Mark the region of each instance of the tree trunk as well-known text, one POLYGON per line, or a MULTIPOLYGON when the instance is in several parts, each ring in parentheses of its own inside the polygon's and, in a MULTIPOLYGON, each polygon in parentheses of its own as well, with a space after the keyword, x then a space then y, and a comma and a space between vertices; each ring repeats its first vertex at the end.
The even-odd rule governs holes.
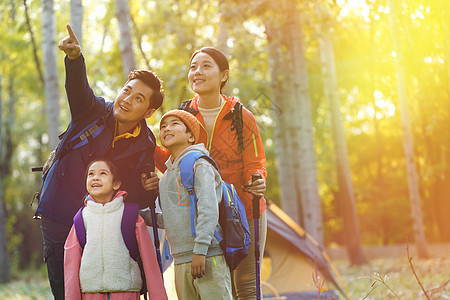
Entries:
POLYGON ((28 8, 26 0, 23 0, 25 16, 26 18, 27 27, 30 35, 32 50, 33 48, 33 57, 36 65, 36 69, 38 73, 40 81, 41 81, 43 87, 45 85, 44 82, 44 76, 41 68, 39 59, 37 53, 37 47, 36 42, 34 37, 34 33, 31 26, 31 23, 28 11, 28 8))
POLYGON ((445 59, 447 67, 447 79, 448 85, 447 90, 449 103, 450 101, 450 39, 450 26, 448 20, 450 16, 448 14, 450 6, 448 0, 441 0, 439 5, 441 26, 444 33, 445 53, 445 59))
POLYGON ((274 132, 275 148, 277 163, 278 178, 280 191, 281 206, 286 212, 297 224, 301 224, 300 211, 300 200, 296 191, 295 180, 291 160, 293 156, 290 152, 286 124, 288 120, 287 115, 289 110, 286 106, 286 77, 282 66, 286 64, 284 61, 288 55, 283 50, 283 39, 281 23, 272 20, 265 23, 268 41, 269 65, 269 69, 271 77, 272 103, 274 124, 273 128, 274 132))
POLYGON ((122 62, 122 67, 125 80, 131 71, 136 70, 136 63, 132 47, 131 31, 130 26, 130 16, 129 5, 128 0, 115 0, 116 8, 116 15, 118 20, 118 24, 120 33, 119 46, 121 54, 122 62))
POLYGON ((348 158, 348 154, 345 137, 343 124, 340 111, 340 104, 338 92, 336 71, 333 45, 329 38, 328 34, 320 40, 320 46, 322 62, 322 66, 325 94, 329 105, 335 152, 340 201, 342 201, 345 208, 343 211, 344 229, 344 234, 346 241, 347 252, 351 265, 360 265, 367 264, 367 260, 362 250, 359 226, 355 200, 348 158))
POLYGON ((267 21, 266 25, 269 38, 269 52, 271 64, 271 70, 273 93, 282 115, 275 119, 275 135, 277 146, 277 158, 279 162, 279 181, 281 192, 281 201, 283 209, 296 221, 306 229, 319 243, 323 245, 323 233, 322 216, 318 189, 316 159, 315 152, 308 77, 303 46, 303 39, 299 17, 300 13, 294 1, 283 1, 272 4, 272 9, 277 12, 277 16, 267 21), (287 16, 286 20, 280 16, 287 16))
POLYGON ((230 10, 229 5, 228 7, 227 1, 221 0, 220 3, 220 12, 221 12, 219 28, 218 41, 218 49, 223 53, 226 55, 228 54, 228 44, 227 46, 228 38, 228 30, 229 22, 228 24, 229 16, 230 15, 232 15, 229 10, 230 10))
POLYGON ((79 41, 80 45, 82 45, 82 29, 83 13, 82 0, 71 0, 70 3, 70 13, 71 11, 70 19, 70 23, 73 30, 79 41))
POLYGON ((286 68, 292 76, 292 82, 291 86, 293 94, 287 98, 293 101, 286 108, 292 112, 292 117, 288 121, 290 126, 288 131, 294 157, 294 172, 297 183, 296 184, 299 188, 301 204, 302 209, 301 214, 305 229, 323 246, 323 232, 322 215, 318 190, 317 170, 314 139, 311 107, 309 89, 309 83, 305 55, 304 57, 303 38, 300 21, 300 13, 295 1, 286 0, 285 3, 286 27, 289 56, 290 56, 289 62, 290 68, 286 68))
POLYGON ((10 272, 9 257, 7 249, 6 222, 5 204, 3 197, 3 180, 9 172, 9 163, 11 155, 11 141, 10 128, 7 123, 3 119, 3 114, 4 112, 2 94, 2 84, 3 82, 1 74, 0 77, 0 285, 10 281, 10 272))
POLYGON ((419 258, 424 258, 428 257, 424 232, 421 205, 420 201, 419 182, 414 159, 414 151, 412 135, 409 114, 408 102, 406 89, 405 74, 403 63, 403 58, 399 43, 397 39, 399 35, 397 30, 395 10, 395 0, 389 0, 390 13, 389 14, 389 21, 393 43, 393 47, 396 54, 396 64, 397 90, 399 99, 400 113, 402 127, 403 145, 406 163, 409 192, 409 196, 411 204, 411 212, 413 224, 414 236, 419 258))
POLYGON ((44 88, 46 100, 49 141, 49 148, 54 149, 58 143, 58 136, 60 132, 60 126, 59 113, 60 113, 58 76, 57 64, 56 60, 57 54, 57 44, 55 39, 56 35, 56 20, 54 10, 54 4, 53 0, 43 0, 42 23, 42 38, 44 73, 44 88))

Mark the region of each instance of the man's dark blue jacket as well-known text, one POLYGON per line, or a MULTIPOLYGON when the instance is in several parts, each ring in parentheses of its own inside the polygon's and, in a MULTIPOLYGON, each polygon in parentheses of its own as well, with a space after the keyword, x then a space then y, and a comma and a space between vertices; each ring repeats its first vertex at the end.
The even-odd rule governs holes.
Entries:
POLYGON ((71 121, 57 149, 56 159, 68 141, 74 137, 90 124, 102 118, 104 128, 95 132, 97 136, 79 148, 69 150, 54 162, 47 174, 43 176, 43 187, 37 210, 38 214, 57 222, 68 226, 72 225, 74 215, 83 204, 83 199, 87 192, 85 176, 86 168, 90 161, 99 158, 109 159, 117 165, 122 183, 121 188, 129 193, 126 201, 139 202, 141 207, 148 207, 153 193, 144 190, 141 183, 141 174, 145 165, 152 171, 154 170, 154 161, 155 139, 153 134, 143 119, 140 124, 142 129, 137 137, 118 139, 113 147, 111 146, 115 130, 115 121, 112 102, 106 102, 103 98, 95 96, 89 85, 87 78, 84 58, 82 55, 79 59, 71 60, 65 57, 66 77, 66 89, 71 115, 71 121))

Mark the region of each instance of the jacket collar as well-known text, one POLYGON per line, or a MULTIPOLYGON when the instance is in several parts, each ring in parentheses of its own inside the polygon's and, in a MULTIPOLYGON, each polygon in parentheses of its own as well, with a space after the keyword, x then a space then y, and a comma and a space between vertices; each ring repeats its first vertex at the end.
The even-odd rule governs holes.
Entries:
MULTIPOLYGON (((228 97, 222 94, 221 95, 221 96, 225 101, 225 107, 229 110, 235 106, 236 102, 237 102, 240 100, 234 96, 228 97)), ((190 107, 194 108, 194 109, 198 110, 198 107, 199 95, 195 95, 195 96, 192 100, 190 107)))
POLYGON ((85 199, 85 205, 88 210, 95 212, 110 212, 118 210, 123 205, 123 201, 124 201, 127 195, 127 192, 120 190, 115 194, 115 195, 113 199, 109 202, 104 205, 100 203, 97 203, 94 198, 90 195, 88 195, 85 199))

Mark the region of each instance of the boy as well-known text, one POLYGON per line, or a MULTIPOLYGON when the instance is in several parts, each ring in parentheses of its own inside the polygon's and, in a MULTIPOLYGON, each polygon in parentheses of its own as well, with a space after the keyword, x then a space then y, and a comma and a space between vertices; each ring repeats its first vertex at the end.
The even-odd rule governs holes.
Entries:
POLYGON ((196 237, 191 236, 190 201, 189 193, 180 180, 180 162, 187 153, 194 151, 209 154, 203 144, 196 144, 199 138, 200 126, 196 118, 191 114, 182 110, 173 110, 165 114, 160 120, 160 140, 163 146, 171 152, 171 157, 166 161, 167 169, 159 183, 160 197, 162 216, 158 221, 164 226, 174 259, 175 269, 175 287, 179 299, 232 299, 230 273, 221 248, 218 241, 214 236, 214 230, 223 233, 218 223, 219 213, 219 204, 222 199, 222 185, 220 175, 210 163, 204 159, 198 159, 194 165, 194 188, 198 199, 195 222, 196 237))

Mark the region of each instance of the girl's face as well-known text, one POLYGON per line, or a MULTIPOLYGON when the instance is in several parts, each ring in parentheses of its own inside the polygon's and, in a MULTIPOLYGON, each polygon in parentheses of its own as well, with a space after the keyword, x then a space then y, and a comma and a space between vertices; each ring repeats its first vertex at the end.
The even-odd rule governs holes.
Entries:
POLYGON ((92 164, 89 168, 87 173, 86 186, 88 192, 94 197, 97 202, 104 204, 112 200, 115 191, 119 189, 121 184, 120 181, 115 181, 111 172, 108 165, 103 161, 97 161, 92 164))
POLYGON ((210 94, 215 93, 220 94, 220 89, 221 83, 227 80, 228 76, 228 70, 220 71, 218 64, 214 60, 208 53, 200 52, 195 55, 191 62, 188 77, 191 89, 196 93, 200 95, 210 94))

